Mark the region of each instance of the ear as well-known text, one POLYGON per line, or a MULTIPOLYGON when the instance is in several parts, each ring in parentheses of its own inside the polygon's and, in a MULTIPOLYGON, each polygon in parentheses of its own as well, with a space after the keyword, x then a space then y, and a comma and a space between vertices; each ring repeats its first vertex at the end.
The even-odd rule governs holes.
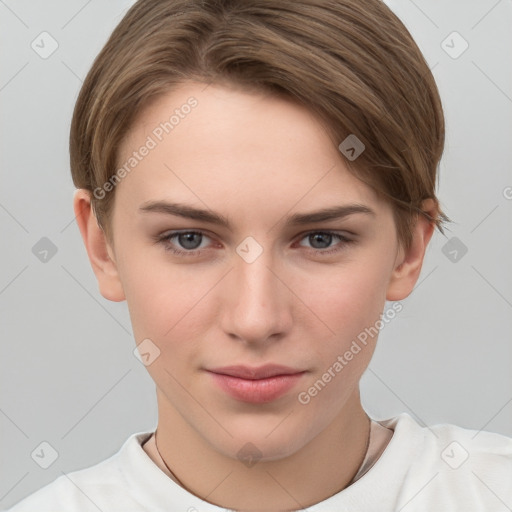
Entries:
POLYGON ((88 255, 93 270, 96 276, 98 283, 100 292, 106 299, 117 302, 125 300, 125 297, 114 256, 114 251, 108 242, 105 234, 98 224, 97 220, 91 205, 90 191, 83 189, 79 189, 75 191, 73 205, 76 218, 88 255))
MULTIPOLYGON (((391 301, 395 301, 404 299, 412 292, 420 274, 426 249, 435 229, 435 224, 424 216, 419 214, 413 232, 412 242, 410 248, 405 251, 402 247, 398 252, 393 271, 389 282, 386 296, 386 300, 391 301)), ((437 212, 437 205, 433 199, 427 199, 422 204, 421 209, 434 218, 436 218, 437 212)))

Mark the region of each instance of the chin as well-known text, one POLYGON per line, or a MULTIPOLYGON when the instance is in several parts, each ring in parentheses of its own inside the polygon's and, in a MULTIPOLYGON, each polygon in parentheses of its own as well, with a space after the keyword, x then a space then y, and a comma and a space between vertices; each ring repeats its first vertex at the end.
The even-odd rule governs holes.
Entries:
POLYGON ((257 421, 248 418, 246 422, 239 421, 235 424, 230 423, 228 429, 233 437, 223 436, 214 440, 210 438, 209 442, 216 451, 228 457, 241 460, 267 461, 280 460, 293 455, 310 441, 304 437, 304 431, 293 425, 289 418, 282 421, 286 414, 282 418, 263 421, 257 421))

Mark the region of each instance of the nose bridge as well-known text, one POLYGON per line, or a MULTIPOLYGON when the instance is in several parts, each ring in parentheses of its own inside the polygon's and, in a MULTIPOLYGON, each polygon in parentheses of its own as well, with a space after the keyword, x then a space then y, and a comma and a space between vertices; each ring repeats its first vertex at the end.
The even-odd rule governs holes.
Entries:
POLYGON ((267 304, 276 294, 277 280, 274 274, 270 257, 259 256, 257 260, 251 263, 241 260, 237 262, 235 271, 237 292, 239 299, 245 302, 267 304))
POLYGON ((234 267, 230 280, 230 294, 232 298, 226 306, 230 311, 226 313, 230 321, 223 327, 232 334, 247 341, 263 341, 273 334, 279 333, 286 329, 290 318, 286 288, 276 276, 280 274, 275 264, 275 259, 270 248, 265 248, 252 237, 247 238, 236 249, 237 254, 234 255, 234 267))

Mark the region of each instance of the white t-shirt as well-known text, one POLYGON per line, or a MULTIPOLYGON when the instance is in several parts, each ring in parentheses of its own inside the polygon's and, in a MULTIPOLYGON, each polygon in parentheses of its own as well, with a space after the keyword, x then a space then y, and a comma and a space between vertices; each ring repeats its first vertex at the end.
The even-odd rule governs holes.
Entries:
MULTIPOLYGON (((385 512, 389 511, 418 512, 446 511, 453 512, 501 512, 512 509, 512 438, 491 432, 470 430, 449 424, 422 427, 406 412, 396 417, 377 422, 395 432, 384 450, 353 484, 327 499, 307 508, 307 512, 385 512)), ((184 489, 165 474, 141 447, 154 432, 139 432, 131 435, 117 453, 96 465, 64 475, 19 502, 8 512, 133 512, 137 511, 166 512, 221 512, 229 510, 204 501, 184 489)))

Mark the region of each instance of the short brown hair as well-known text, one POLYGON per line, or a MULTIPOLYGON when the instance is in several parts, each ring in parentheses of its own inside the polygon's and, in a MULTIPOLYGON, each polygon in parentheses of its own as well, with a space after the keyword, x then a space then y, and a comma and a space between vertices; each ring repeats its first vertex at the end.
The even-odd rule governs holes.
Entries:
MULTIPOLYGON (((442 106, 435 80, 421 52, 406 28, 393 12, 380 0, 139 0, 126 13, 95 60, 84 82, 74 109, 70 137, 71 172, 75 186, 92 192, 105 184, 115 173, 118 165, 118 149, 138 114, 153 100, 172 90, 173 86, 190 80, 207 83, 230 84, 248 90, 284 95, 302 104, 321 117, 336 147, 353 133, 366 148, 353 162, 346 158, 349 170, 392 203, 399 242, 407 248, 411 241, 412 228, 424 199, 433 198, 438 208, 437 217, 428 217, 443 232, 442 223, 449 220, 441 210, 435 193, 437 169, 444 147, 445 130, 442 106)), ((101 198, 92 195, 92 205, 100 225, 110 239, 110 221, 114 195, 113 190, 101 198)))

